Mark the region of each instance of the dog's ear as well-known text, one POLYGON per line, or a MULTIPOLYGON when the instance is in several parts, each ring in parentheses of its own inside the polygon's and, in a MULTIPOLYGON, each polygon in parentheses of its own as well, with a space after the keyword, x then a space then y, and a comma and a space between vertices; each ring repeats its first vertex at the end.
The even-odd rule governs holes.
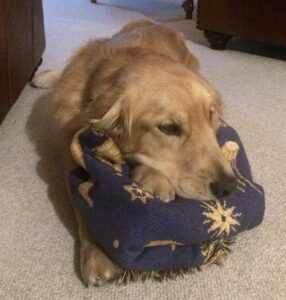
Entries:
POLYGON ((185 42, 185 38, 183 33, 181 32, 177 32, 176 35, 177 54, 184 65, 196 72, 200 71, 199 70, 199 62, 197 58, 193 55, 187 47, 185 42))
POLYGON ((130 111, 126 105, 126 103, 123 98, 118 98, 115 102, 111 107, 105 114, 101 119, 93 119, 90 121, 100 129, 106 132, 113 137, 118 137, 127 132, 130 137, 131 132, 132 122, 132 117, 130 111))

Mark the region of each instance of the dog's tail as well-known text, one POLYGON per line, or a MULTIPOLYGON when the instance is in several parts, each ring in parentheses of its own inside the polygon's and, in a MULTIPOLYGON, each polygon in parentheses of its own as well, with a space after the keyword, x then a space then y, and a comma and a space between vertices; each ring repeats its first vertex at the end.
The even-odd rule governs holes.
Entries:
POLYGON ((61 76, 62 74, 62 70, 46 70, 42 72, 34 76, 35 77, 31 80, 30 84, 32 87, 46 89, 53 88, 61 76))

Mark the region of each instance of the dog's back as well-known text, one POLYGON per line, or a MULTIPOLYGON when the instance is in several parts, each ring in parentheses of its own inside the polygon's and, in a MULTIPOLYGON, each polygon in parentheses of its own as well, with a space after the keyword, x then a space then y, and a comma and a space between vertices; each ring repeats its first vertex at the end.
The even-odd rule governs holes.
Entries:
POLYGON ((148 55, 161 57, 178 62, 195 71, 198 69, 198 63, 196 59, 188 50, 183 39, 183 35, 146 20, 130 23, 119 32, 109 39, 98 40, 90 42, 78 51, 71 59, 69 63, 63 72, 48 72, 40 75, 34 79, 33 84, 39 87, 50 87, 54 84, 55 90, 54 94, 55 114, 60 127, 65 128, 65 131, 72 134, 75 130, 84 125, 87 121, 89 113, 88 108, 90 103, 94 101, 100 102, 93 114, 93 118, 101 118, 109 109, 114 103, 114 97, 105 97, 103 104, 100 100, 101 95, 108 93, 115 81, 119 73, 129 62, 140 59, 144 56, 148 55))

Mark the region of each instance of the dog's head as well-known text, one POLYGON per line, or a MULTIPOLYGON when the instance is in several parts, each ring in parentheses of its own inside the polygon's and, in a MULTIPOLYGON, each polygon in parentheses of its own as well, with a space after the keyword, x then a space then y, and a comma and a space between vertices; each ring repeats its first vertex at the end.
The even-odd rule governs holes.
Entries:
POLYGON ((122 71, 119 88, 116 93, 117 101, 98 123, 107 130, 115 140, 128 161, 150 166, 161 171, 169 180, 174 187, 177 194, 183 197, 204 200, 213 200, 227 195, 235 188, 235 178, 229 164, 223 156, 216 139, 216 132, 218 121, 222 114, 222 106, 219 97, 212 87, 199 75, 174 62, 149 58, 122 71))

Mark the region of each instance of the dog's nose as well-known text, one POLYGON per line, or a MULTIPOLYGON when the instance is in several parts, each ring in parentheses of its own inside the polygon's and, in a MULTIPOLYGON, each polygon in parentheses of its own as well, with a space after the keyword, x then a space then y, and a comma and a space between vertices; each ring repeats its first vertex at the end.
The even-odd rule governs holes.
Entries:
POLYGON ((236 178, 233 176, 222 176, 220 179, 214 182, 210 183, 210 189, 213 194, 216 198, 222 198, 227 196, 233 192, 235 190, 236 186, 236 178))

